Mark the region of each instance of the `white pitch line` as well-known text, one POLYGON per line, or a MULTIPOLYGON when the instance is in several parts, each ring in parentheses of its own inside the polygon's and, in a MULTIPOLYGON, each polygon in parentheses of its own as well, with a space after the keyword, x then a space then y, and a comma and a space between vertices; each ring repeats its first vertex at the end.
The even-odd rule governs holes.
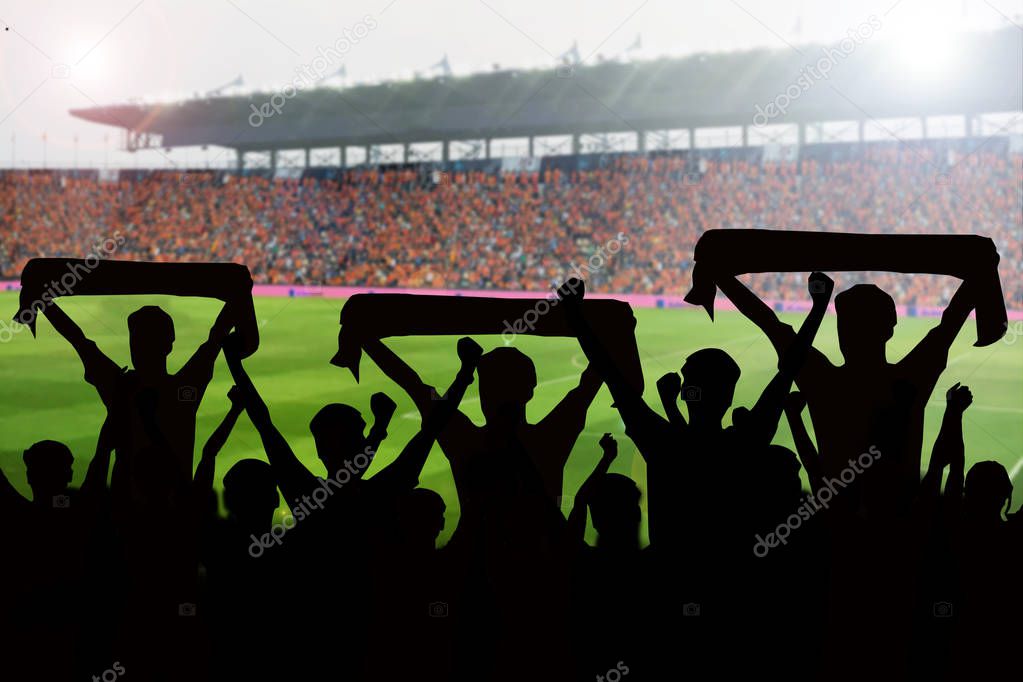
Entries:
POLYGON ((1012 468, 1009 473, 1010 481, 1014 481, 1016 477, 1020 472, 1023 468, 1023 458, 1020 459, 1012 468))

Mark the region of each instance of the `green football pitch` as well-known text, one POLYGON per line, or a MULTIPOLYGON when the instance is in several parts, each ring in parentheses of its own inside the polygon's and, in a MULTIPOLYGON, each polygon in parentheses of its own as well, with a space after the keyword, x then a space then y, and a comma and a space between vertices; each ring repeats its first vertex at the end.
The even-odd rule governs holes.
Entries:
MULTIPOLYGON (((383 390, 399 404, 397 414, 370 474, 393 457, 419 426, 418 416, 408 398, 364 356, 360 384, 348 372, 327 363, 336 350, 340 300, 313 298, 260 298, 255 303, 262 340, 258 352, 246 361, 248 370, 270 407, 273 419, 300 458, 318 475, 325 473, 315 454, 307 424, 316 411, 327 402, 350 403, 369 417, 369 397, 383 390)), ((81 364, 71 347, 41 317, 36 338, 24 327, 0 335, 0 386, 0 466, 16 488, 28 495, 21 452, 38 439, 53 439, 67 443, 75 454, 74 483, 81 484, 104 412, 95 390, 84 382, 81 364)), ((958 380, 970 386, 975 396, 964 423, 968 462, 989 459, 1000 460, 1015 478, 1023 465, 1023 342, 1011 333, 1002 341, 986 348, 973 348, 974 330, 969 322, 950 353, 948 366, 928 407, 925 441, 925 461, 942 415, 945 388, 958 380)), ((757 329, 739 314, 720 311, 713 322, 699 309, 636 310, 638 343, 647 384, 646 398, 656 404, 655 380, 665 372, 677 371, 687 353, 711 345, 728 351, 743 368, 734 404, 751 406, 775 370, 775 353, 757 329)), ((61 305, 112 359, 125 366, 128 362, 126 316, 140 305, 155 302, 174 318, 177 338, 168 366, 174 372, 205 337, 221 303, 215 301, 161 297, 63 298, 61 305)), ((590 410, 585 429, 569 461, 565 478, 566 512, 571 496, 599 458, 598 438, 609 431, 619 439, 620 455, 612 470, 632 476, 645 491, 645 466, 625 432, 606 390, 602 389, 590 410)), ((530 422, 540 419, 576 382, 585 362, 572 339, 542 339, 519 336, 513 343, 536 362, 539 385, 527 411, 530 422)), ((449 383, 457 366, 454 337, 392 339, 387 342, 429 382, 441 388, 449 383)), ((226 410, 230 377, 222 357, 198 415, 197 452, 226 410)), ((451 475, 442 453, 435 447, 420 483, 441 493, 449 506, 445 537, 455 528, 458 507, 451 475)), ((238 458, 263 457, 259 437, 244 416, 217 461, 217 483, 238 458)), ((933 319, 901 319, 889 347, 889 360, 898 360, 937 321, 933 319)), ((827 317, 815 345, 834 360, 839 361, 834 316, 827 317)), ((477 423, 482 422, 475 384, 466 395, 462 408, 477 423)), ((0 312, 5 320, 18 309, 15 293, 0 293, 0 312)), ((792 447, 788 427, 783 422, 775 441, 792 447)), ((503 343, 500 336, 478 338, 485 350, 503 343)), ((1023 501, 1023 486, 1017 485, 1013 509, 1023 501)))

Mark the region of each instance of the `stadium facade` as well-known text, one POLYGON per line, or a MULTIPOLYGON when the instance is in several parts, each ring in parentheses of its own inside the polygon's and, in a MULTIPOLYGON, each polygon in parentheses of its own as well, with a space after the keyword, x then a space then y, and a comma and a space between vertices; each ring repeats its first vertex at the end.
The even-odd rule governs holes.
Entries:
POLYGON ((282 151, 300 151, 304 167, 312 166, 316 151, 332 150, 335 167, 352 166, 351 148, 362 149, 361 158, 370 162, 388 160, 377 151, 387 146, 401 149, 393 161, 453 160, 452 145, 467 142, 469 159, 492 158, 493 139, 527 138, 526 157, 536 157, 535 141, 546 136, 569 136, 567 153, 580 154, 583 136, 596 137, 599 151, 616 151, 610 135, 630 135, 638 152, 670 146, 671 132, 681 133, 691 148, 701 128, 738 128, 742 147, 751 144, 754 129, 761 139, 788 139, 794 147, 807 143, 809 130, 829 122, 849 122, 857 129, 856 139, 865 140, 864 128, 872 122, 916 118, 927 138, 927 117, 962 116, 964 137, 979 135, 978 120, 987 113, 1023 112, 1023 33, 1016 28, 960 36, 956 67, 935 80, 917 79, 896 59, 893 42, 884 40, 884 25, 877 19, 853 30, 837 44, 710 54, 632 63, 609 61, 587 66, 567 63, 548 70, 504 70, 464 77, 445 77, 340 88, 287 86, 276 92, 257 92, 242 96, 215 96, 162 104, 124 104, 71 110, 78 118, 122 129, 127 150, 216 145, 234 150, 237 170, 260 166, 276 172, 282 151), (440 154, 419 157, 414 146, 427 142, 440 154))

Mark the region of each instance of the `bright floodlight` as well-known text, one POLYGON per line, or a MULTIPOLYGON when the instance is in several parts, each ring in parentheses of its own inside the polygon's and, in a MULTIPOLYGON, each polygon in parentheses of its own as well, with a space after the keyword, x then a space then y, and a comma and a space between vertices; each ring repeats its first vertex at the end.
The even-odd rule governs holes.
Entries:
POLYGON ((893 68, 904 73, 912 79, 929 81, 943 79, 956 69, 956 63, 960 56, 959 49, 959 35, 948 21, 937 17, 931 18, 919 17, 915 20, 903 26, 893 37, 895 51, 893 68))

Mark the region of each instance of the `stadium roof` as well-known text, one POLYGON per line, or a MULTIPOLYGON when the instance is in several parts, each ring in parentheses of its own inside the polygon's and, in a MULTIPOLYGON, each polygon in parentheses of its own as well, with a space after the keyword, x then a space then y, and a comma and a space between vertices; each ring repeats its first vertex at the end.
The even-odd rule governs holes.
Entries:
POLYGON ((160 135, 159 146, 220 145, 243 151, 388 144, 417 142, 751 125, 759 107, 788 98, 787 111, 772 118, 771 124, 971 114, 1023 110, 1023 32, 1015 28, 960 36, 959 61, 950 72, 932 80, 913 78, 896 57, 896 45, 883 41, 883 26, 874 37, 855 43, 707 54, 630 63, 610 62, 545 70, 509 71, 341 88, 318 87, 299 91, 290 99, 277 95, 280 112, 267 117, 253 114, 271 101, 273 91, 160 104, 127 104, 71 110, 75 117, 124 129, 131 134, 160 135), (815 76, 808 67, 830 65, 828 77, 815 76))

